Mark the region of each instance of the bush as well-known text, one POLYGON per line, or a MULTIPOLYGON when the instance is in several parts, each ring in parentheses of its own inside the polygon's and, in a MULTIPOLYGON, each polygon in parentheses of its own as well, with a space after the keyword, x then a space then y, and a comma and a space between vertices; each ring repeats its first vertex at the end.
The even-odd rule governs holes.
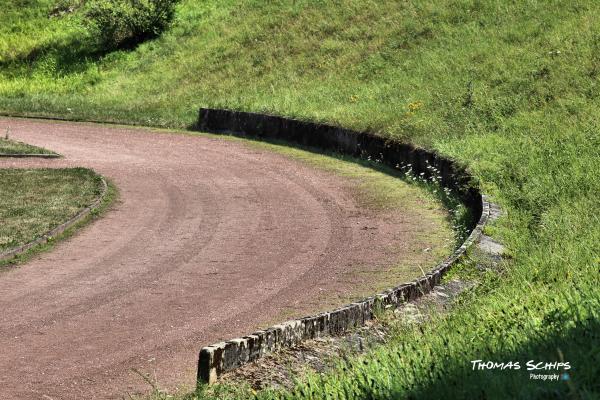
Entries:
POLYGON ((123 47, 128 47, 158 36, 170 25, 174 17, 176 4, 180 0, 91 0, 86 4, 85 19, 90 29, 97 35, 100 45, 107 50, 123 47))

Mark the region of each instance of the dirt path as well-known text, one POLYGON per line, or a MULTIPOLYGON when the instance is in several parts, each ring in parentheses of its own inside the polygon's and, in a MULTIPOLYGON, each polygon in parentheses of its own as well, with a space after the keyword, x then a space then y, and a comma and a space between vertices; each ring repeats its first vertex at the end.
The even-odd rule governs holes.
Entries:
POLYGON ((343 180, 286 158, 219 138, 162 133, 97 125, 9 119, 0 119, 0 132, 9 124, 13 138, 64 154, 64 160, 0 160, 0 167, 88 166, 112 180, 120 190, 120 199, 109 213, 51 251, 41 255, 26 264, 0 274, 0 399, 110 399, 149 389, 132 368, 148 372, 167 388, 182 382, 194 383, 197 352, 203 345, 250 332, 290 310, 305 311, 324 290, 344 296, 357 284, 343 272, 354 264, 390 265, 398 254, 388 249, 395 243, 400 251, 414 245, 413 232, 423 230, 415 219, 400 213, 384 216, 358 207, 343 180))

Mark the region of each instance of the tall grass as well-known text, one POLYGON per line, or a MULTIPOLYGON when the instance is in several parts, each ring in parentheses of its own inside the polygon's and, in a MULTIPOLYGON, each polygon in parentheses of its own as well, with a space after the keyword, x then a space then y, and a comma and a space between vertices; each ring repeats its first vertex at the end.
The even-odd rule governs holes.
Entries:
POLYGON ((382 398, 391 397, 506 398, 599 397, 598 310, 600 267, 600 135, 599 130, 600 4, 592 0, 511 2, 488 0, 417 1, 301 0, 274 1, 188 0, 180 4, 175 25, 158 39, 141 45, 133 51, 98 54, 85 50, 85 34, 77 23, 77 14, 39 23, 50 2, 37 1, 1 15, 3 29, 1 38, 0 109, 6 112, 125 122, 149 125, 183 127, 194 123, 199 105, 276 113, 368 130, 437 149, 469 165, 483 187, 504 208, 505 216, 487 231, 505 243, 511 260, 502 271, 488 273, 479 289, 465 295, 457 309, 420 330, 403 332, 396 342, 299 386, 289 396, 295 398, 382 398), (552 361, 562 358, 571 362, 570 380, 553 383, 531 380, 525 371, 471 371, 471 359, 500 361, 536 359, 552 361), (74 57, 71 43, 79 43, 85 57, 74 57))

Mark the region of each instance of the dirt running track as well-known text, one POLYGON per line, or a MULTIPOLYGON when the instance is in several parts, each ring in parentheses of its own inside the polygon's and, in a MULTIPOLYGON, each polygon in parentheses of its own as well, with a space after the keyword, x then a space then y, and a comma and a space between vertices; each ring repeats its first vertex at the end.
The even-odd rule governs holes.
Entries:
POLYGON ((416 220, 399 212, 384 215, 360 208, 353 198, 347 181, 284 157, 218 137, 198 136, 94 125, 0 118, 0 132, 10 125, 12 138, 57 151, 66 157, 58 160, 0 159, 0 167, 88 166, 112 180, 120 190, 120 199, 106 215, 48 253, 42 254, 24 265, 0 273, 0 399, 113 399, 150 389, 132 369, 148 372, 163 387, 194 383, 197 353, 203 345, 247 333, 290 314, 291 309, 301 314, 319 307, 313 300, 325 291, 344 296, 359 282, 343 273, 354 265, 390 266, 400 251, 415 245, 414 234, 422 230, 416 220), (389 251, 393 243, 398 251, 389 251))

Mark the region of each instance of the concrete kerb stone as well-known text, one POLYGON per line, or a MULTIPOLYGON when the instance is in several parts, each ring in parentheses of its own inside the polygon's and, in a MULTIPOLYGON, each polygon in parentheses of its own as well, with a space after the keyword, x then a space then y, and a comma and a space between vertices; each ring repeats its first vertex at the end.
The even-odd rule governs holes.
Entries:
POLYGON ((422 277, 357 302, 352 303, 332 311, 285 322, 244 337, 230 340, 202 348, 199 354, 197 379, 199 383, 215 383, 221 374, 282 348, 296 345, 302 341, 326 335, 340 335, 348 330, 362 325, 373 316, 377 309, 396 306, 416 299, 431 290, 440 283, 443 276, 479 239, 490 214, 490 204, 485 196, 480 193, 473 179, 464 168, 454 161, 433 152, 364 132, 357 132, 338 127, 268 115, 227 110, 202 108, 199 113, 199 120, 196 128, 206 132, 231 134, 270 139, 279 139, 298 144, 365 158, 369 157, 393 168, 400 166, 410 166, 414 174, 429 178, 434 174, 440 177, 440 184, 444 187, 453 190, 474 215, 479 216, 477 223, 469 228, 471 232, 461 246, 451 255, 422 277))
POLYGON ((108 186, 104 178, 101 176, 101 194, 96 198, 92 204, 78 212, 76 215, 60 225, 50 230, 32 241, 25 244, 5 251, 0 254, 0 261, 10 259, 25 252, 35 246, 41 244, 48 242, 52 238, 62 233, 80 221, 96 209, 101 203, 106 195, 108 190, 108 186))
POLYGON ((42 158, 46 159, 55 158, 61 158, 61 155, 57 154, 18 154, 0 153, 0 158, 42 158))

